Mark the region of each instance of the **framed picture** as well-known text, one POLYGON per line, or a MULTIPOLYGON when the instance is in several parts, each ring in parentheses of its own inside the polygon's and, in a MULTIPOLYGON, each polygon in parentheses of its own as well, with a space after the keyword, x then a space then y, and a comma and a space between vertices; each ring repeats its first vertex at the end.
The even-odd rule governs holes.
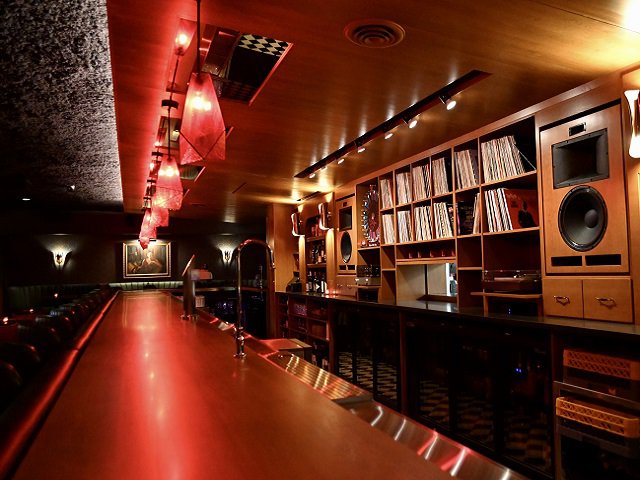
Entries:
POLYGON ((130 278, 171 277, 171 243, 158 240, 150 243, 148 249, 142 249, 138 241, 131 241, 123 243, 123 278, 130 278))

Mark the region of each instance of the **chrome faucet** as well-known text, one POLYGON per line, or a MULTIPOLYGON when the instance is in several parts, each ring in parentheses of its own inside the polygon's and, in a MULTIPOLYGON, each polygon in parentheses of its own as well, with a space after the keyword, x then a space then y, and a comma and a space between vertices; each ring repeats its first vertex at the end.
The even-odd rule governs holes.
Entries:
POLYGON ((275 270, 275 266, 273 250, 271 248, 266 242, 258 239, 247 239, 237 247, 237 289, 238 293, 237 298, 237 315, 235 324, 236 358, 244 358, 246 354, 244 351, 245 338, 243 333, 244 329, 242 326, 242 317, 243 313, 242 300, 241 257, 241 252, 244 247, 250 244, 259 244, 266 248, 268 252, 272 270, 275 270))

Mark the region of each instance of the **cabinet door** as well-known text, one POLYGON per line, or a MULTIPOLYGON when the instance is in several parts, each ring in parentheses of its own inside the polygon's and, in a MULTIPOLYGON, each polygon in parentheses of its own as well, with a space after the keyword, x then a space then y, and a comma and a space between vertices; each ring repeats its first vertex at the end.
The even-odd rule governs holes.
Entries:
POLYGON ((584 313, 585 318, 622 322, 632 322, 631 280, 627 278, 603 278, 599 279, 583 279, 584 313))
POLYGON ((583 318, 582 280, 567 278, 543 278, 543 292, 544 314, 548 315, 572 317, 583 318))

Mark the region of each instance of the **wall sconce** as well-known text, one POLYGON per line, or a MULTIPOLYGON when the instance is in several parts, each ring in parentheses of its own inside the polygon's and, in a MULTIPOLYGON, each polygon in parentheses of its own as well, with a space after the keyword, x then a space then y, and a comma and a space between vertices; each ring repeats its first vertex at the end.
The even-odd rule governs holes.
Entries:
POLYGON ((228 265, 231 261, 232 256, 233 254, 233 250, 228 248, 223 248, 222 251, 222 256, 224 264, 228 265))
POLYGON ((55 266, 57 270, 62 270, 64 266, 66 258, 69 252, 61 251, 54 251, 53 253, 52 251, 55 266))
POLYGON ((331 213, 328 209, 328 203, 323 202, 318 205, 318 210, 320 215, 319 222, 319 228, 322 230, 328 230, 333 227, 331 227, 331 213))
POLYGON ((629 104, 631 123, 631 135, 629 151, 629 155, 634 158, 640 158, 640 92, 639 88, 634 90, 629 90, 625 91, 625 95, 629 104))
POLYGON ((305 236, 301 232, 302 228, 301 227, 301 223, 300 214, 297 210, 295 212, 291 214, 292 228, 292 235, 295 236, 305 236))

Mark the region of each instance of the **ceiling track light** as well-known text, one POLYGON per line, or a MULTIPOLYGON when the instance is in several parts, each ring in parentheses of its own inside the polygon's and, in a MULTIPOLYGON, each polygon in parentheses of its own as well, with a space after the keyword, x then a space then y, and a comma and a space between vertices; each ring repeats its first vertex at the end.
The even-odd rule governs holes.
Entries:
POLYGON ((444 94, 439 97, 441 102, 444 104, 447 110, 452 110, 457 105, 457 101, 453 99, 448 94, 444 94))
POLYGON ((416 116, 405 119, 404 120, 410 130, 416 127, 418 122, 418 115, 416 115, 416 116))
POLYGON ((454 108, 457 102, 450 97, 463 91, 489 76, 491 74, 478 70, 472 70, 438 90, 418 101, 409 107, 390 118, 381 124, 374 127, 356 139, 351 141, 319 161, 294 175, 295 178, 306 178, 323 166, 337 160, 339 164, 343 163, 345 156, 354 150, 354 144, 359 153, 363 152, 364 144, 380 136, 389 139, 393 134, 392 130, 405 122, 411 129, 417 125, 417 116, 426 111, 442 103, 449 109, 454 108))

